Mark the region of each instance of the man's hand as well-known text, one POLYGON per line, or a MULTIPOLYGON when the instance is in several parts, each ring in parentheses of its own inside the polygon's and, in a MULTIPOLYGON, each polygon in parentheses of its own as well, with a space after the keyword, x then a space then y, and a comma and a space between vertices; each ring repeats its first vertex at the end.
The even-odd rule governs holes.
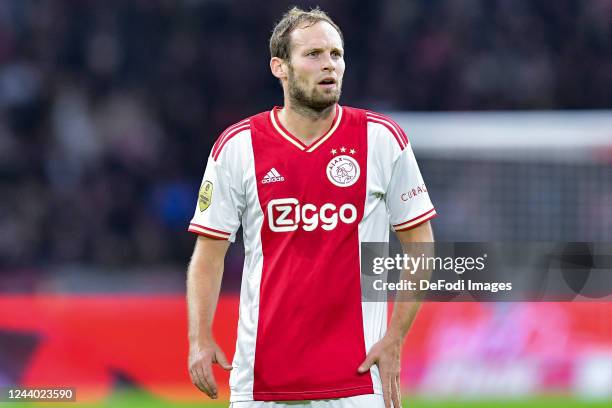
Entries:
POLYGON ((212 335, 212 322, 218 299, 223 272, 224 258, 229 246, 229 241, 217 240, 200 236, 197 240, 187 273, 187 298, 189 331, 188 335, 190 347, 188 363, 188 368, 192 382, 203 392, 213 399, 217 399, 217 388, 212 369, 212 364, 217 363, 224 369, 230 371, 231 367, 222 351, 216 343, 212 335))
POLYGON ((373 364, 377 364, 381 378, 382 383, 385 408, 401 408, 400 377, 400 357, 402 340, 392 338, 386 335, 378 342, 373 345, 365 359, 358 368, 358 373, 364 373, 368 371, 373 364))
POLYGON ((191 380, 195 386, 214 400, 218 397, 217 387, 212 370, 212 364, 217 363, 225 370, 229 371, 233 368, 228 362, 223 352, 215 342, 211 341, 206 346, 191 346, 189 356, 189 371, 191 380))

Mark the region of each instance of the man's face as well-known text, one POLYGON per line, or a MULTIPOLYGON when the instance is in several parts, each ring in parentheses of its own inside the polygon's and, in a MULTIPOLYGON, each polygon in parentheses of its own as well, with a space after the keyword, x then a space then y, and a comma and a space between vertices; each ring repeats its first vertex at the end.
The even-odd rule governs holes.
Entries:
POLYGON ((345 68, 343 53, 342 41, 340 36, 333 26, 326 22, 319 22, 311 26, 295 29, 291 34, 291 49, 287 81, 289 95, 293 103, 315 110, 322 110, 331 106, 338 102, 341 94, 342 80, 345 68))

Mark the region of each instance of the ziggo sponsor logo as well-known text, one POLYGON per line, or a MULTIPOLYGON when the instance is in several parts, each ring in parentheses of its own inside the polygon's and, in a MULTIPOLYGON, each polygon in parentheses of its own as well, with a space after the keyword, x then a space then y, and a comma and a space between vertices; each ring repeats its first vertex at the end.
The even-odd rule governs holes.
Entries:
POLYGON ((297 230, 300 226, 304 231, 313 231, 320 226, 323 230, 330 231, 336 228, 340 221, 346 224, 355 222, 357 215, 357 210, 355 206, 349 203, 344 204, 338 208, 333 203, 325 203, 319 209, 315 204, 308 203, 301 205, 297 199, 293 198, 283 198, 272 200, 268 202, 267 209, 268 223, 271 230, 275 232, 288 232, 297 230))

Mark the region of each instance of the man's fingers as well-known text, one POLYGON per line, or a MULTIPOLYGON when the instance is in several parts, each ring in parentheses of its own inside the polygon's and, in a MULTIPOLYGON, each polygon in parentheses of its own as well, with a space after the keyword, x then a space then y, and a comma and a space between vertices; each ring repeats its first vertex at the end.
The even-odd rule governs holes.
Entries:
POLYGON ((212 370, 212 368, 209 364, 203 371, 203 378, 206 383, 207 384, 210 391, 210 394, 209 394, 212 399, 216 399, 217 397, 217 387, 212 370))
POLYGON ((376 362, 377 358, 375 356, 371 351, 366 357, 364 361, 362 362, 358 368, 358 372, 360 373, 364 373, 368 371, 372 365, 376 362))
POLYGON ((397 376, 393 376, 392 387, 391 386, 392 399, 394 408, 401 408, 401 395, 399 385, 399 376, 395 375, 397 376))
POLYGON ((193 370, 193 369, 190 368, 189 371, 190 378, 192 382, 200 391, 204 392, 200 387, 199 380, 193 370))
POLYGON ((384 400, 385 408, 391 408, 392 406, 391 385, 391 380, 390 376, 381 374, 381 378, 383 391, 383 396, 384 400))
POLYGON ((200 376, 203 384, 206 390, 207 395, 214 400, 217 396, 216 387, 216 385, 214 382, 214 378, 213 378, 211 383, 210 376, 206 374, 209 369, 210 371, 210 365, 208 365, 208 370, 207 370, 206 366, 200 368, 199 373, 200 376))
POLYGON ((216 361, 224 370, 228 371, 232 369, 232 365, 228 363, 227 359, 225 355, 222 350, 218 349, 217 348, 216 355, 216 361))
POLYGON ((203 376, 198 372, 197 368, 191 368, 190 371, 192 377, 192 381, 197 388, 204 393, 210 396, 209 391, 206 385, 203 380, 203 376))
POLYGON ((212 363, 218 363, 224 369, 229 371, 232 367, 228 362, 222 350, 215 344, 209 347, 204 350, 190 350, 189 364, 189 371, 192 378, 192 382, 203 392, 207 394, 210 398, 215 399, 218 397, 218 391, 212 368, 212 363))

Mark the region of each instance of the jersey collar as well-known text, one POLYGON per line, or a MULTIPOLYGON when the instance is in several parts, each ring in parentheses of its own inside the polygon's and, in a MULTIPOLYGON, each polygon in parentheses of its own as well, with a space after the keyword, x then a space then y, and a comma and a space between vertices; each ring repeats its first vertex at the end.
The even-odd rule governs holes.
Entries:
POLYGON ((324 134, 315 140, 309 145, 304 144, 302 141, 293 135, 286 129, 283 126, 278 118, 278 111, 282 108, 276 105, 270 112, 269 116, 273 127, 278 134, 299 149, 309 153, 315 150, 328 139, 330 138, 337 129, 342 120, 343 108, 338 104, 336 104, 336 113, 330 129, 324 134))

